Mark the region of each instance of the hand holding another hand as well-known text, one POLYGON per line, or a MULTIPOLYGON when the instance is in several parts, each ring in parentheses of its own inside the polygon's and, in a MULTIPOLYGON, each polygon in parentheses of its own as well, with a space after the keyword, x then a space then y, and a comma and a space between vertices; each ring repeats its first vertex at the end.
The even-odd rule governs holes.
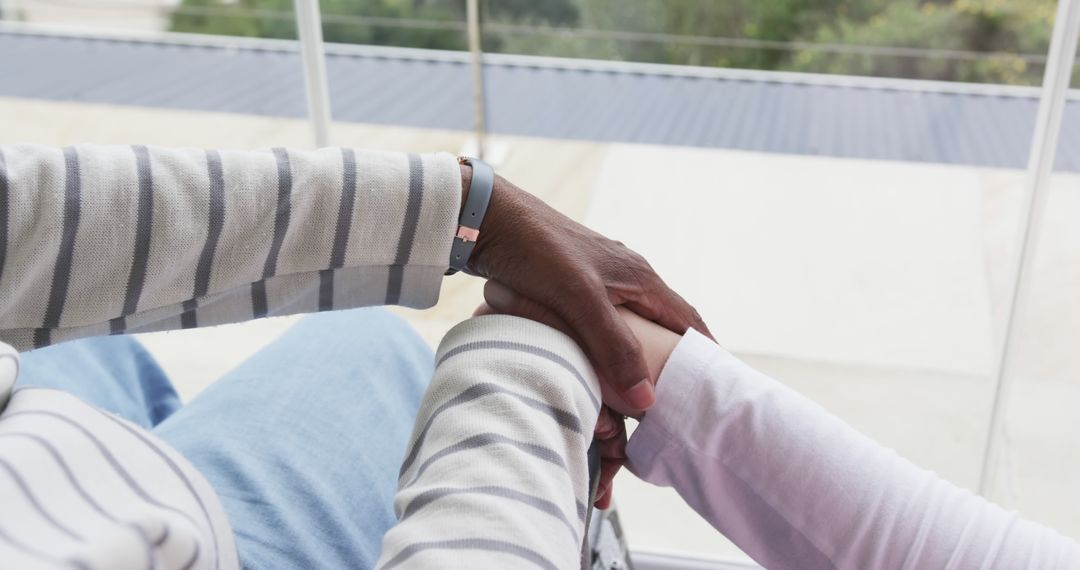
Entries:
MULTIPOLYGON (((466 271, 489 279, 484 293, 490 307, 479 311, 498 312, 531 318, 564 331, 582 347, 598 374, 605 403, 598 418, 596 434, 601 443, 602 471, 596 506, 606 509, 610 502, 612 479, 625 460, 626 433, 622 415, 638 417, 655 402, 655 383, 665 361, 683 333, 691 327, 709 336, 709 331, 697 311, 666 285, 644 258, 621 243, 609 239, 577 223, 498 175, 493 186, 491 201, 466 271)), ((471 166, 462 165, 463 190, 471 184, 471 166)))
MULTIPOLYGON (((621 416, 625 415, 641 419, 642 415, 640 411, 627 408, 620 398, 614 397, 609 388, 602 384, 604 404, 597 421, 596 436, 600 443, 602 461, 601 468, 601 478, 595 504, 600 508, 607 508, 611 502, 613 478, 625 461, 626 430, 621 416)), ((651 385, 655 385, 668 358, 681 339, 680 335, 641 317, 626 308, 617 307, 617 314, 640 344, 651 385)), ((519 295, 498 282, 488 281, 485 287, 485 304, 477 310, 477 314, 508 314, 534 320, 548 325, 574 337, 574 332, 562 319, 545 307, 519 295)))
MULTIPOLYGON (((638 415, 654 402, 653 378, 640 341, 626 319, 620 317, 617 308, 622 307, 674 333, 681 334, 691 327, 707 335, 708 330, 696 310, 665 284, 644 258, 619 242, 608 239, 570 219, 501 177, 496 177, 490 205, 468 266, 467 272, 498 282, 523 301, 533 303, 563 323, 563 329, 581 345, 593 364, 603 386, 605 402, 628 415, 638 415)), ((463 171, 467 188, 469 172, 463 171)))

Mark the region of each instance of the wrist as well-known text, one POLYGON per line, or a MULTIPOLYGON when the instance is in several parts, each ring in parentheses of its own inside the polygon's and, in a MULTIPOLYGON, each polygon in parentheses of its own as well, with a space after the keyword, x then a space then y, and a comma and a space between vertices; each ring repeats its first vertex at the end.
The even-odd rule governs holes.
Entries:
POLYGON ((617 311, 629 327, 641 344, 650 379, 654 385, 658 382, 662 371, 672 353, 681 340, 682 336, 640 316, 627 308, 620 306, 617 311))
MULTIPOLYGON (((514 219, 512 200, 512 185, 507 180, 496 174, 494 180, 487 212, 481 223, 478 236, 468 263, 465 272, 472 275, 487 277, 492 277, 488 273, 490 269, 487 252, 500 240, 501 227, 510 219, 514 219)), ((471 172, 468 181, 471 185, 471 172)))
POLYGON ((682 336, 658 326, 648 334, 643 343, 649 372, 653 380, 654 386, 658 384, 663 370, 672 354, 682 339, 682 336))

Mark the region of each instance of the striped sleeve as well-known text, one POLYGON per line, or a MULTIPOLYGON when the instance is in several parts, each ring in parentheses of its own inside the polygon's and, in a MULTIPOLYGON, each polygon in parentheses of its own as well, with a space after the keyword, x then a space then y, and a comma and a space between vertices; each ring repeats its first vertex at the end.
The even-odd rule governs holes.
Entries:
POLYGON ((486 316, 467 320, 448 333, 438 350, 436 374, 422 402, 408 450, 402 464, 395 504, 398 523, 384 536, 379 569, 579 568, 589 498, 587 452, 598 414, 600 393, 597 380, 583 353, 570 338, 542 324, 509 316, 486 316))
POLYGON ((83 146, 62 148, 22 145, 0 148, 0 339, 23 350, 78 337, 215 325, 268 316, 371 305, 395 304, 421 308, 435 304, 447 261, 462 189, 457 161, 448 154, 417 155, 332 148, 317 150, 213 151, 132 146, 83 146))

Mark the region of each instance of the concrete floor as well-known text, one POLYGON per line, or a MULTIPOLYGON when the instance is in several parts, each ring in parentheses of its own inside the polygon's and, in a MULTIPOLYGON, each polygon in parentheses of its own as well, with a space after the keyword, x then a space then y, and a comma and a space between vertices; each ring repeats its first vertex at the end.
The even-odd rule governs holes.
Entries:
MULTIPOLYGON (((755 366, 785 382, 899 453, 965 487, 976 486, 993 389, 992 374, 1022 173, 963 167, 772 155, 714 150, 502 138, 500 172, 561 210, 642 252, 673 287, 695 303, 723 344, 755 366)), ((1080 176, 1059 174, 1053 180, 1028 303, 1022 311, 1018 358, 1010 369, 1009 449, 993 499, 1080 539, 1080 446, 1080 418, 1073 412, 1080 396, 1080 226, 1080 176)), ((0 143, 132 143, 226 147, 309 146, 308 125, 296 120, 0 99, 0 143)), ((280 318, 203 330, 142 336, 187 399, 287 328, 295 318, 280 318)), ((667 490, 644 485, 623 474, 616 484, 616 500, 635 548, 695 552, 735 558, 742 556, 667 490)), ((334 143, 392 150, 459 150, 467 144, 468 134, 358 125, 335 125, 334 143)), ((446 280, 439 306, 424 312, 401 310, 433 346, 450 326, 469 315, 480 298, 480 281, 462 276, 446 280)))

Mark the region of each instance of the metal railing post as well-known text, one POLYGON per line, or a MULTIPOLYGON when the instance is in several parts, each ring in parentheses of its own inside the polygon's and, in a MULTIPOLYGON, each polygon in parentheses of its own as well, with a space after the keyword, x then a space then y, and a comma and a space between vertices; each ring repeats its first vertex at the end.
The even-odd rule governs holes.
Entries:
POLYGON ((486 100, 484 86, 482 47, 482 35, 480 25, 479 0, 467 0, 467 9, 468 40, 471 57, 473 98, 474 129, 477 142, 477 157, 483 158, 486 133, 486 100))
POLYGON ((1002 441, 1012 380, 1008 370, 1014 358, 1017 323, 1030 280, 1029 275, 1040 229, 1049 181, 1054 165, 1063 116, 1080 34, 1080 0, 1059 0, 1053 33, 1046 66, 1032 145, 1030 150, 1017 246, 1014 252, 1010 283, 1009 301, 995 375, 995 391, 989 427, 985 444, 979 483, 979 493, 986 497, 993 493, 1002 452, 1002 441))
POLYGON ((330 136, 331 114, 328 83, 325 60, 319 0, 295 0, 295 10, 298 34, 301 48, 309 115, 313 130, 315 146, 320 148, 329 146, 330 136))

